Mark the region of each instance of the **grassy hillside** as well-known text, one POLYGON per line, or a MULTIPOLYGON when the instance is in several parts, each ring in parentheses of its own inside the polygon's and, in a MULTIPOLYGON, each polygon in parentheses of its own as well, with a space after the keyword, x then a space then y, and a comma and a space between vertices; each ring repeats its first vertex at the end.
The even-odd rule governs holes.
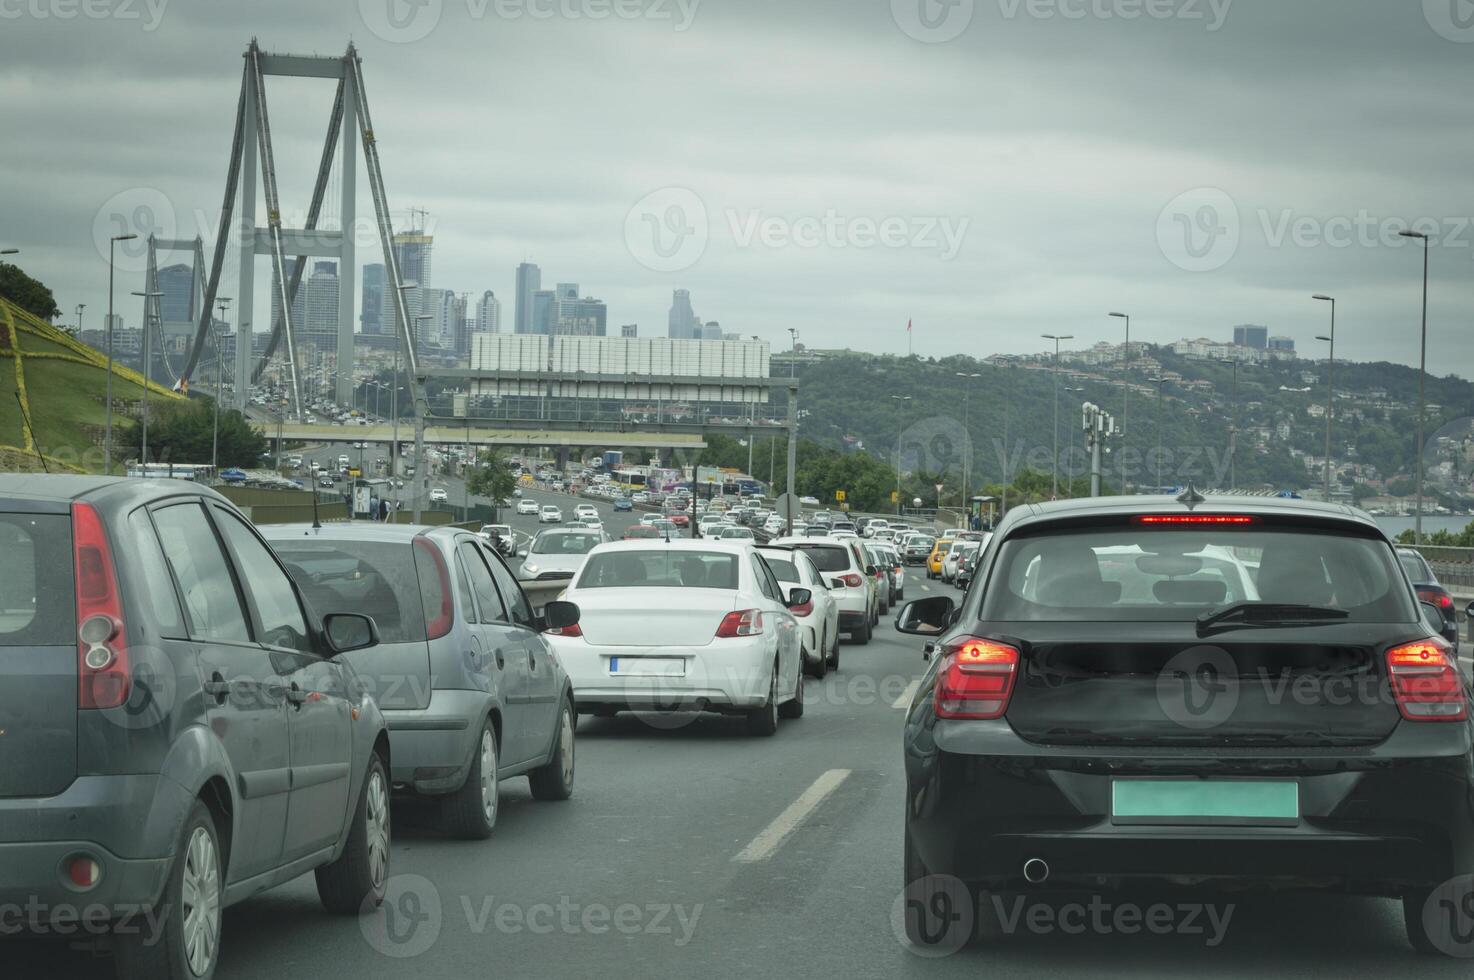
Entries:
MULTIPOLYGON (((39 469, 41 454, 53 470, 101 471, 107 368, 105 357, 0 297, 0 470, 39 469), (19 391, 34 431, 26 431, 16 396, 19 391)), ((121 443, 121 424, 138 413, 145 388, 141 374, 115 364, 113 382, 115 456, 121 443)), ((152 406, 175 401, 180 397, 155 384, 148 387, 152 406)), ((114 472, 122 471, 121 460, 115 461, 114 472)))

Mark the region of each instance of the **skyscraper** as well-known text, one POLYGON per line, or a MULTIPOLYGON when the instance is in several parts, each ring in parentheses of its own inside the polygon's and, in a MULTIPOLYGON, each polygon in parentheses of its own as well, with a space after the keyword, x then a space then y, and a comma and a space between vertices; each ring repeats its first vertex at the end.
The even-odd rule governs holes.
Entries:
POLYGON ((384 264, 366 264, 362 270, 362 295, 360 305, 360 330, 363 334, 377 335, 385 332, 383 315, 386 298, 384 292, 386 275, 384 264))
POLYGON ((517 267, 516 277, 514 317, 514 333, 537 333, 533 326, 534 321, 533 296, 541 290, 541 270, 536 264, 524 262, 517 267))
MULTIPOLYGON (((307 286, 305 278, 292 302, 291 313, 292 327, 295 334, 304 329, 307 286)), ((263 330, 252 332, 268 337, 281 317, 281 307, 279 281, 273 269, 271 295, 271 324, 263 330)))
POLYGON ((487 290, 482 295, 477 305, 474 323, 474 331, 478 333, 499 333, 501 324, 501 305, 500 301, 491 290, 487 290))
POLYGON ((301 302, 302 320, 293 322, 299 338, 308 340, 322 348, 336 349, 338 324, 339 298, 339 280, 337 263, 330 261, 318 261, 313 264, 312 273, 299 288, 298 304, 294 302, 294 315, 301 302), (302 296, 305 292, 305 303, 302 296))
POLYGON ((194 277, 190 266, 185 264, 176 264, 159 269, 157 273, 158 288, 163 294, 159 301, 161 321, 166 324, 187 324, 193 320, 194 306, 192 291, 194 287, 194 277))
POLYGON ((432 259, 433 237, 420 231, 410 231, 394 236, 394 247, 402 283, 417 283, 417 288, 405 290, 406 311, 409 322, 413 326, 415 316, 425 312, 434 313, 429 307, 422 293, 432 287, 432 259))
POLYGON ((1247 324, 1234 327, 1234 344, 1263 350, 1267 348, 1268 327, 1247 324))
POLYGON ((549 334, 553 332, 553 328, 556 318, 556 293, 551 290, 537 290, 531 295, 530 315, 528 328, 525 332, 539 334, 549 334))
POLYGON ((558 301, 558 317, 552 332, 564 335, 605 336, 607 328, 607 307, 603 301, 590 297, 583 297, 568 301, 558 301))
POLYGON ((673 291, 673 299, 668 318, 668 337, 674 339, 701 339, 701 322, 692 309, 689 290, 678 289, 673 291))

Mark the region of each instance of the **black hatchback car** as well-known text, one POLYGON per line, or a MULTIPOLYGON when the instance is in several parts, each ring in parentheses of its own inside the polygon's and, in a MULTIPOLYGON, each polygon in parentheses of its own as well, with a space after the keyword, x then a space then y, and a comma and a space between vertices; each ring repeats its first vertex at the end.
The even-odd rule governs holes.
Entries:
POLYGON ((1369 517, 1349 508, 1278 499, 1197 496, 1077 501, 1015 508, 1002 523, 960 608, 944 595, 910 602, 897 615, 898 630, 930 637, 931 664, 909 709, 904 735, 906 932, 912 943, 955 942, 977 922, 957 907, 988 891, 1168 884, 1336 890, 1401 899, 1409 940, 1419 951, 1474 954, 1474 805, 1474 739, 1467 684, 1439 631, 1437 610, 1417 602, 1392 545, 1369 517))
POLYGON ((1440 634, 1451 644, 1456 656, 1459 648, 1459 639, 1456 607, 1451 593, 1439 581, 1426 558, 1414 548, 1400 547, 1397 551, 1398 558, 1414 589, 1419 601, 1435 606, 1440 612, 1443 625, 1440 634))

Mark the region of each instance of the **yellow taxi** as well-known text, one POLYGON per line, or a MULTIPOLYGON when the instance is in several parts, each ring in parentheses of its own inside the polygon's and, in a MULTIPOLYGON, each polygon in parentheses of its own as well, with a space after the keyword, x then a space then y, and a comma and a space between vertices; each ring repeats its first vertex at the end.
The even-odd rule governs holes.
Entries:
POLYGON ((926 562, 927 578, 933 579, 941 577, 943 561, 954 541, 951 537, 936 539, 934 547, 926 562))

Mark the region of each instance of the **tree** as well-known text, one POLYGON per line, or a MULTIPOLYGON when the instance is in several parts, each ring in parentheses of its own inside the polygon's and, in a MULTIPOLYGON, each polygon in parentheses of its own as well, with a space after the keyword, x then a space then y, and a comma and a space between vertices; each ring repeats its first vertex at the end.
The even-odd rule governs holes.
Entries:
POLYGON ((489 497, 498 502, 511 496, 518 479, 499 450, 482 450, 477 456, 473 468, 469 469, 466 478, 467 490, 471 495, 489 497))
MULTIPOLYGON (((149 456, 151 462, 209 463, 212 455, 214 412, 213 400, 203 395, 185 402, 159 404, 152 401, 149 431, 149 456)), ((267 439, 251 425, 238 410, 231 409, 220 412, 218 438, 218 459, 220 467, 257 467, 267 448, 267 439)), ((136 457, 142 457, 142 423, 135 423, 129 428, 125 443, 136 457)))
POLYGON ((52 291, 42 283, 26 274, 17 266, 0 262, 0 295, 41 319, 49 321, 61 314, 52 291))

